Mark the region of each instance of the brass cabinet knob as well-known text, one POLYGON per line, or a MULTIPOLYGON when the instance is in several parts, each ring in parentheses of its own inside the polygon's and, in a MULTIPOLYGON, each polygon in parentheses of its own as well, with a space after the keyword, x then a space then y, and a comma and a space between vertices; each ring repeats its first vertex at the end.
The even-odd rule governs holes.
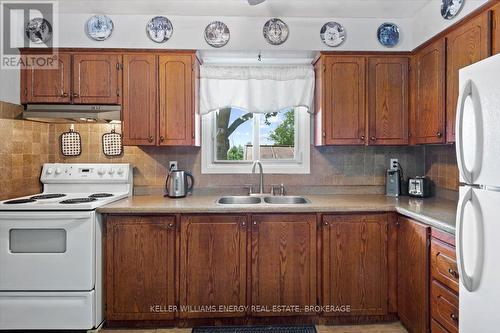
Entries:
POLYGON ((174 228, 175 227, 175 223, 169 223, 168 226, 170 228, 174 228))
POLYGON ((149 136, 148 139, 148 140, 150 143, 153 142, 153 136, 149 136))
POLYGON ((376 141, 378 139, 374 136, 373 136, 369 139, 372 141, 376 141))
POLYGON ((68 97, 68 93, 64 92, 62 92, 61 97, 68 97))
POLYGON ((244 221, 243 221, 239 224, 243 227, 247 226, 246 225, 246 222, 244 221))
POLYGON ((458 322, 458 315, 454 314, 456 313, 452 313, 451 312, 450 317, 453 321, 458 322))
POLYGON ((365 141, 365 137, 363 134, 360 138, 360 140, 365 141))
POLYGON ((72 96, 75 97, 79 97, 79 94, 77 93, 73 93, 72 96))
POLYGON ((325 225, 323 226, 327 226, 330 224, 326 221, 325 220, 323 224, 325 225))
POLYGON ((436 134, 437 137, 440 138, 442 137, 442 134, 439 130, 436 134))
POLYGON ((450 268, 449 267, 448 272, 452 277, 456 278, 458 277, 458 273, 454 270, 450 268))
POLYGON ((164 142, 164 140, 165 140, 163 136, 160 136, 160 142, 164 142))
POLYGON ((257 225, 257 221, 253 221, 253 225, 257 226, 255 225, 257 225))

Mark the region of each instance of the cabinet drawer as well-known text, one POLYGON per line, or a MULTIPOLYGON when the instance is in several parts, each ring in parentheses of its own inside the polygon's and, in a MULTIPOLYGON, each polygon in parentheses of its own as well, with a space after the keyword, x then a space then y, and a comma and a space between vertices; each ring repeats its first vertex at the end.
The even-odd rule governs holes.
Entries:
POLYGON ((432 278, 439 281, 454 291, 458 293, 459 289, 459 278, 456 257, 456 252, 454 247, 433 238, 431 244, 431 272, 432 278))
POLYGON ((450 332, 453 333, 458 333, 459 314, 458 303, 458 296, 438 282, 433 280, 431 287, 431 313, 432 319, 436 321, 450 332))
POLYGON ((434 320, 431 320, 431 333, 450 333, 444 327, 434 320))

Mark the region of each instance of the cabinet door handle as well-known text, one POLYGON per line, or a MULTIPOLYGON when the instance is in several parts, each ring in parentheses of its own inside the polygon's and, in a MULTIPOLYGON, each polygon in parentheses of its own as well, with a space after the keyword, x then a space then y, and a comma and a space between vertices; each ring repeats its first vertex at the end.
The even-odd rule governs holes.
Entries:
POLYGON ((453 321, 458 322, 458 318, 459 319, 457 315, 455 313, 451 313, 450 316, 450 317, 453 321))
POLYGON ((163 136, 160 136, 160 142, 164 142, 164 140, 165 140, 163 136))
POLYGON ((239 224, 243 227, 247 226, 246 225, 246 222, 244 221, 243 221, 239 224))
POLYGON ((376 141, 378 139, 374 136, 373 136, 369 139, 372 141, 376 141))
POLYGON ((72 96, 76 98, 80 96, 79 95, 78 93, 73 93, 72 96))
POLYGON ((326 137, 326 131, 323 131, 322 136, 325 137, 326 137))
POLYGON ((64 92, 61 94, 61 97, 65 97, 63 98, 68 97, 68 93, 64 92))
POLYGON ((148 140, 150 143, 153 142, 153 136, 149 136, 148 139, 148 140))
POLYGON ((448 272, 453 278, 457 278, 458 277, 458 273, 454 270, 451 268, 450 269, 449 267, 448 272))
POLYGON ((436 134, 437 137, 440 138, 442 137, 442 134, 439 130, 436 134))
POLYGON ((365 137, 363 134, 360 138, 360 140, 365 141, 365 137))
POLYGON ((330 225, 329 224, 329 222, 325 221, 324 221, 323 225, 326 226, 330 225))
POLYGON ((258 224, 257 221, 253 221, 253 225, 256 226, 258 224))

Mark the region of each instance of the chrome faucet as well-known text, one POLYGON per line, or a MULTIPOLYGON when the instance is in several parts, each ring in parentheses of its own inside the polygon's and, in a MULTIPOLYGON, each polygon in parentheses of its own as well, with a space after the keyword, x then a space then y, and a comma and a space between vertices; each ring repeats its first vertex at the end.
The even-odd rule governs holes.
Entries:
POLYGON ((260 176, 259 187, 259 194, 264 194, 264 181, 263 168, 262 164, 259 160, 255 160, 252 167, 252 173, 255 173, 257 164, 259 167, 260 176))

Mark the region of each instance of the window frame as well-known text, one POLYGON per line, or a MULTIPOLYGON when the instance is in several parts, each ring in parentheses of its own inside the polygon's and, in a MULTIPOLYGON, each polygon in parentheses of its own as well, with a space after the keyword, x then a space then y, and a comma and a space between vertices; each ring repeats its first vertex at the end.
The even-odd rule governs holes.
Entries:
MULTIPOLYGON (((305 107, 295 107, 295 158, 292 160, 276 160, 264 159, 260 160, 263 165, 264 174, 310 174, 311 116, 305 107)), ((201 170, 202 174, 246 174, 251 173, 253 163, 258 159, 243 161, 226 160, 220 161, 216 161, 216 112, 211 112, 202 116, 202 132, 201 145, 202 163, 201 170)), ((253 152, 252 156, 260 156, 260 118, 263 114, 255 114, 253 118, 253 152)))

